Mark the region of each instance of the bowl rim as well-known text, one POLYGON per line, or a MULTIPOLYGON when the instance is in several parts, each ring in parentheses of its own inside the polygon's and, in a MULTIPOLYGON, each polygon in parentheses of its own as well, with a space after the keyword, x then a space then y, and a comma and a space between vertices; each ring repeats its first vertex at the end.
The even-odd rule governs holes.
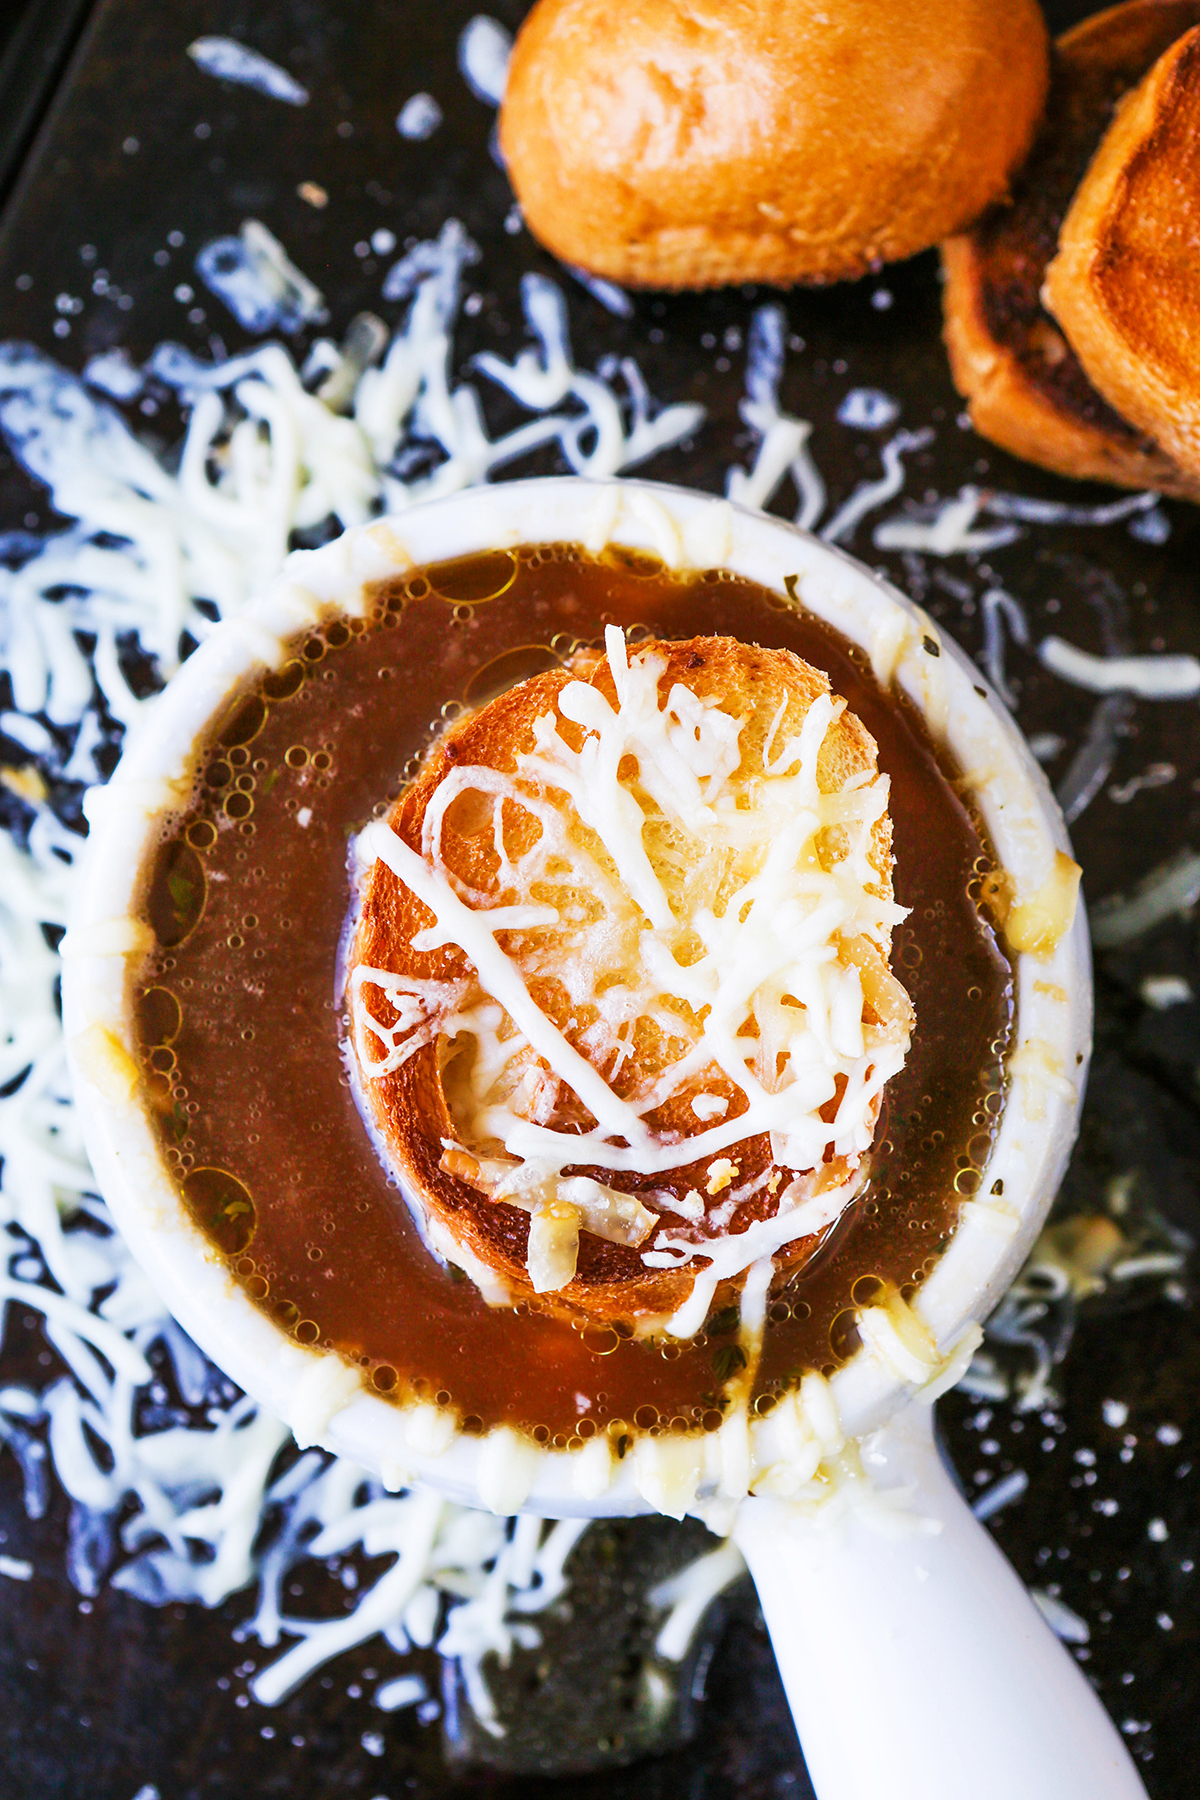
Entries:
MULTIPOLYGON (((363 1390, 358 1371, 335 1354, 300 1346, 253 1304, 193 1222, 174 1186, 139 1088, 129 995, 131 963, 148 949, 148 929, 134 919, 142 871, 162 818, 178 806, 195 742, 241 686, 281 659, 284 642, 335 613, 362 616, 371 585, 417 566, 488 549, 573 540, 596 552, 610 543, 659 554, 670 567, 727 568, 807 607, 868 652, 877 672, 907 693, 969 780, 1001 863, 1026 899, 1036 892, 1070 841, 1047 782, 1008 711, 963 651, 902 593, 850 556, 772 515, 663 483, 545 476, 466 490, 350 530, 317 550, 292 552, 273 584, 211 633, 137 720, 110 783, 89 791, 85 808, 91 826, 63 951, 63 1024, 83 1134, 101 1190, 131 1250, 173 1314, 218 1365, 298 1434, 374 1471, 389 1485, 423 1479, 463 1502, 561 1516, 645 1511, 661 1485, 649 1454, 619 1463, 599 1494, 586 1451, 540 1451, 503 1427, 481 1438, 465 1437, 433 1405, 401 1406, 363 1390)), ((867 1343, 831 1378, 843 1427, 853 1437, 875 1428, 908 1396, 934 1388, 1016 1272, 1044 1221, 1076 1133, 1091 1037, 1090 950, 1082 904, 1050 955, 1015 954, 1017 1017, 1007 1101, 981 1186, 912 1306, 937 1345, 937 1359, 922 1371, 867 1343)), ((749 1425, 760 1468, 782 1450, 770 1415, 749 1425)))

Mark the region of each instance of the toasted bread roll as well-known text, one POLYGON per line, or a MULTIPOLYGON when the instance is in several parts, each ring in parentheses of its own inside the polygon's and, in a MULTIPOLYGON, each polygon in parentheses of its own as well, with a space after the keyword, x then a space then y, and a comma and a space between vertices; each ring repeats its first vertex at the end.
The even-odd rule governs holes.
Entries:
POLYGON ((953 377, 979 434, 1014 454, 1058 473, 1136 488, 1151 488, 1190 499, 1200 498, 1200 483, 1139 425, 1122 416, 1094 387, 1062 330, 1041 304, 1042 283, 1073 195, 1121 99, 1172 42, 1200 21, 1200 0, 1130 0, 1084 21, 1057 41, 1052 60, 1051 89, 1044 125, 1029 159, 1013 182, 1011 204, 992 208, 969 234, 952 238, 943 245, 945 333, 953 377))
POLYGON ((1200 483, 1200 299, 1196 279, 1200 261, 1200 27, 1196 27, 1166 51, 1119 109, 1074 198, 1062 228, 1058 254, 1048 269, 1043 294, 1094 386, 1129 421, 1152 437, 1192 480, 1200 483))
POLYGON ((740 1233, 776 1219, 784 1226, 763 1254, 804 1261, 861 1181, 885 1080, 903 1064, 912 1017, 908 997, 887 967, 894 907, 886 779, 877 773, 875 743, 819 673, 791 653, 705 638, 627 651, 611 627, 608 651, 525 681, 445 733, 386 824, 369 827, 360 841, 367 868, 348 978, 352 1033, 367 1104, 405 1185, 424 1210, 433 1248, 466 1269, 491 1299, 521 1300, 602 1319, 659 1320, 677 1312, 718 1250, 736 1275, 740 1233))
POLYGON ((913 254, 959 228, 1001 194, 1029 147, 1047 90, 1047 37, 1036 0, 806 0, 733 0, 703 8, 673 0, 539 0, 517 35, 500 120, 500 143, 524 216, 535 236, 567 262, 629 286, 685 289, 745 282, 826 282, 859 275, 879 263, 913 254))

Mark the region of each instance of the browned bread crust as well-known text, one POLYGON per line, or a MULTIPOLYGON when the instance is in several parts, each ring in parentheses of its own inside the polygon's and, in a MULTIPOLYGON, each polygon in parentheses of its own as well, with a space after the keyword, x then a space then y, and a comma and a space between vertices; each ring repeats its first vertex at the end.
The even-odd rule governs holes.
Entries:
POLYGON ((1093 386, 1070 345, 1041 302, 1041 288, 1072 198, 1118 103, 1170 44, 1200 21, 1200 0, 1130 0, 1084 21, 1057 41, 1052 59, 1051 88, 1045 123, 1029 159, 1012 184, 1011 204, 991 209, 969 234, 951 238, 943 245, 945 334, 954 379, 979 434, 1018 456, 1059 473, 1198 499, 1200 483, 1136 424, 1128 422, 1093 386))
MULTIPOLYGON (((364 1082, 368 1104, 394 1163, 434 1221, 461 1247, 506 1282, 515 1299, 555 1312, 585 1312, 593 1318, 627 1320, 670 1314, 687 1299, 696 1271, 649 1270, 637 1249, 581 1232, 576 1278, 558 1292, 535 1294, 526 1269, 529 1218, 518 1206, 489 1198, 459 1171, 466 1165, 444 1151, 444 1140, 459 1141, 444 1040, 420 1048, 390 1074, 364 1082)), ((743 768, 761 768, 762 746, 782 700, 788 701, 778 743, 795 733, 814 698, 830 691, 828 678, 789 651, 748 646, 725 637, 652 645, 668 659, 659 692, 679 681, 745 720, 739 742, 743 768)), ((396 805, 388 822, 410 847, 420 852, 425 814, 445 776, 455 767, 485 766, 511 776, 521 755, 534 749, 534 721, 550 712, 568 681, 585 679, 617 703, 608 661, 587 652, 568 667, 534 676, 450 728, 434 746, 421 772, 396 805)), ((392 971, 421 981, 460 982, 474 971, 459 948, 414 951, 412 937, 434 921, 430 910, 380 860, 367 876, 350 964, 392 971)), ((493 844, 490 809, 465 794, 447 810, 440 839, 446 867, 458 881, 498 905, 531 898, 503 885, 493 844)), ((684 1222, 653 1199, 664 1190, 677 1198, 698 1190, 710 1210, 726 1196, 707 1197, 709 1157, 702 1162, 651 1177, 580 1166, 564 1173, 586 1175, 639 1199, 678 1229, 684 1222)), ((817 767, 821 791, 840 789, 852 774, 877 768, 875 740, 847 709, 830 728, 817 767)), ((731 1119, 746 1108, 745 1095, 712 1067, 646 1119, 654 1131, 688 1137, 703 1129, 690 1109, 689 1095, 700 1090, 726 1098, 731 1119)), ((546 969, 529 983, 538 1002, 577 1050, 597 1061, 585 1038, 590 1020, 546 969)), ((599 1065, 617 1092, 627 1096, 639 1091, 681 1050, 651 1032, 639 1035, 633 1055, 616 1074, 599 1065)), ((764 1133, 739 1143, 726 1153, 746 1184, 771 1166, 770 1140, 764 1133)), ((892 899, 891 824, 886 813, 873 830, 870 859, 881 898, 892 899)), ((546 1122, 558 1130, 588 1129, 594 1122, 569 1091, 546 1122)), ((765 1190, 742 1203, 737 1228, 776 1212, 775 1193, 765 1190)), ((809 1237, 780 1252, 781 1265, 808 1261, 819 1241, 809 1237)), ((848 1165, 838 1157, 819 1173, 822 1188, 845 1179, 848 1165)), ((372 987, 371 1010, 378 1018, 397 1017, 378 988, 372 987)), ((505 949, 520 958, 517 934, 500 934, 505 949)), ((655 845, 648 831, 651 858, 671 855, 671 844, 655 845)), ((511 819, 515 859, 524 819, 511 819)), ((782 1171, 777 1192, 799 1171, 782 1171)), ((872 994, 870 972, 864 970, 864 993, 872 994)), ((718 1236, 705 1219, 697 1231, 718 1236)), ((573 954, 568 934, 559 953, 573 954)))
POLYGON ((1193 480, 1200 483, 1200 216, 1200 30, 1197 26, 1162 55, 1138 87, 1122 103, 1075 196, 1061 231, 1059 252, 1047 271, 1044 300, 1063 328, 1088 377, 1111 405, 1154 439, 1193 480))
POLYGON ((516 38, 500 120, 500 143, 525 219, 534 235, 563 260, 629 286, 680 289, 748 282, 829 282, 916 253, 967 223, 1001 193, 1028 150, 1046 94, 1048 43, 1037 0, 729 0, 702 7, 685 0, 539 0, 516 38))

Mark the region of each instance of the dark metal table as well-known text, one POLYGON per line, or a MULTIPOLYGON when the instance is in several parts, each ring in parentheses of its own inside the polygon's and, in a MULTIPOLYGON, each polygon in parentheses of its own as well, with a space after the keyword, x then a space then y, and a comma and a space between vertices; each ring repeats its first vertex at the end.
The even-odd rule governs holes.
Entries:
MULTIPOLYGON (((96 7, 42 7, 0 76, 0 96, 11 95, 10 163, 18 168, 0 227, 0 337, 27 339, 77 370, 91 354, 121 344, 139 361, 166 337, 206 355, 248 341, 192 271, 197 249, 251 215, 262 219, 328 296, 335 332, 363 307, 399 317, 379 296, 384 267, 371 234, 430 238, 453 214, 482 248, 479 310, 461 320, 454 352, 461 366, 484 347, 512 356, 520 340, 519 277, 530 269, 561 275, 524 232, 505 229, 512 196, 488 146, 493 118, 456 73, 455 41, 474 9, 460 0, 433 9, 404 0, 280 0, 268 9, 238 0, 100 0, 96 7), (221 32, 257 47, 312 90, 308 107, 286 107, 203 75, 184 54, 197 35, 221 32), (398 106, 417 89, 436 96, 446 123, 426 142, 403 141, 393 125, 398 106), (306 182, 329 194, 321 209, 300 196, 306 182)), ((1200 1745, 1195 1446, 1200 1424, 1200 1333, 1186 1281, 1083 1303, 1055 1405, 1031 1413, 953 1393, 939 1410, 952 1455, 970 1492, 1020 1466, 1029 1487, 992 1522, 999 1540, 1029 1584, 1053 1589, 1091 1630, 1078 1652, 1141 1759, 1153 1800, 1191 1800, 1200 1745)), ((35 1564, 31 1583, 0 1582, 0 1791, 7 1800, 130 1800, 149 1785, 165 1800, 436 1794, 451 1785, 436 1733, 407 1712, 385 1722, 353 1688, 368 1645, 268 1717, 244 1703, 232 1628, 248 1607, 152 1609, 108 1588, 83 1603, 64 1575, 65 1502, 30 1523, 13 1459, 0 1452, 0 1523, 5 1551, 35 1564), (383 1729, 386 1758, 364 1749, 364 1736, 383 1729)), ((909 500, 975 483, 1052 500, 1106 499, 1010 461, 965 430, 941 351, 937 262, 929 255, 854 286, 783 297, 792 338, 782 397, 788 410, 814 421, 813 448, 835 505, 878 466, 879 436, 838 421, 849 390, 878 387, 899 398, 906 427, 933 427, 933 440, 910 459, 909 500)), ((1200 651, 1196 512, 1166 503, 1167 541, 1119 524, 1034 527, 986 557, 885 555, 864 526, 849 547, 900 581, 975 655, 983 644, 983 595, 1000 588, 1021 598, 1037 639, 1053 630, 1089 651, 1200 651)), ((1200 1007, 1193 1001, 1158 1012, 1141 994, 1145 976, 1171 972, 1200 985, 1195 925, 1177 917, 1128 949, 1100 956, 1097 1051, 1081 1144, 1066 1185, 1066 1206, 1096 1212, 1116 1179, 1137 1202, 1193 1235, 1200 1224, 1200 1007)), ((1006 667, 1022 727, 1048 744, 1048 773, 1080 796, 1082 757, 1115 725, 1110 762, 1072 828, 1091 900, 1109 896, 1200 837, 1200 749, 1194 703, 1109 706, 1051 676, 1027 646, 1011 642, 1006 667)), ((639 299, 622 319, 567 282, 577 363, 634 354, 658 397, 703 401, 709 417, 692 448, 660 456, 648 472, 720 492, 728 465, 753 448, 738 416, 748 324, 761 292, 639 299)), ((545 1788, 574 1795, 757 1800, 809 1791, 762 1629, 743 1606, 714 1657, 700 1737, 667 1757, 545 1788)), ((52 1363, 32 1315, 10 1325, 0 1378, 46 1383, 52 1363)), ((51 523, 44 499, 6 456, 0 466, 3 523, 35 529, 51 523)), ((166 446, 179 432, 166 414, 143 421, 147 438, 166 446)), ((493 0, 491 10, 512 28, 525 10, 519 0, 493 0)), ((1059 5, 1059 26, 1087 8, 1059 5)))

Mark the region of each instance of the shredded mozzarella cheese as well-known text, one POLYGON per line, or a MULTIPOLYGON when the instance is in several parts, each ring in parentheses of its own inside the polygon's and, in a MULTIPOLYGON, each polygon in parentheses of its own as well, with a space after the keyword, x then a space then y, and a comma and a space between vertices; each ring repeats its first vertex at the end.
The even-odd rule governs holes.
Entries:
POLYGON ((1004 524, 989 528, 975 529, 975 522, 983 504, 983 497, 974 485, 962 487, 957 496, 940 502, 928 519, 916 512, 883 521, 872 531, 874 546, 882 550, 906 550, 941 556, 979 554, 1006 546, 1022 536, 1019 526, 1004 524))
POLYGON ((307 104, 310 97, 307 89, 285 70, 259 52, 225 36, 204 36, 189 44, 187 53, 199 69, 213 76, 250 87, 266 96, 298 107, 307 104))
POLYGON ((813 530, 826 506, 826 487, 809 449, 812 424, 780 411, 778 392, 784 365, 785 314, 780 306, 766 306, 755 311, 750 328, 746 376, 747 393, 739 408, 742 419, 760 438, 754 466, 749 473, 735 465, 727 476, 727 497, 746 506, 766 508, 787 476, 791 478, 799 505, 794 521, 802 529, 813 530))
POLYGON ((1129 693, 1144 699, 1165 700, 1190 698, 1200 692, 1200 660, 1190 655, 1160 655, 1095 657, 1055 636, 1047 636, 1038 648, 1038 655, 1045 666, 1063 679, 1093 692, 1104 694, 1129 693))

